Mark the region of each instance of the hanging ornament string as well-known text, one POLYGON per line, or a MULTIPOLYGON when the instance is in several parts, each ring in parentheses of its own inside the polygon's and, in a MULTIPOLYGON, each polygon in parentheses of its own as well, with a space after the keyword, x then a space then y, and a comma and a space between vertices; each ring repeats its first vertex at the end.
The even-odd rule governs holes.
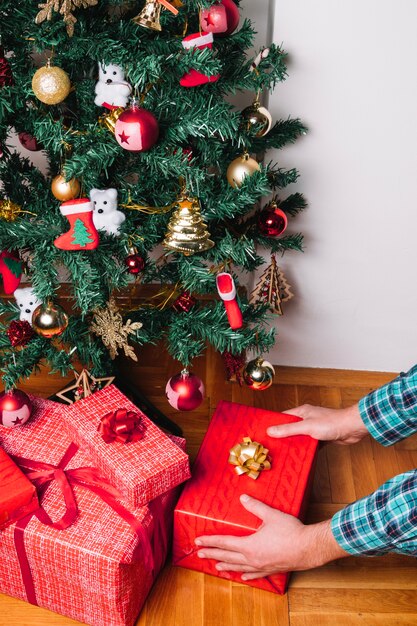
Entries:
POLYGON ((0 218, 8 222, 13 222, 17 219, 20 214, 27 214, 32 215, 36 217, 37 214, 23 209, 18 205, 13 202, 9 199, 0 200, 0 218))
POLYGON ((155 207, 146 205, 142 205, 132 202, 131 194, 129 190, 127 204, 120 204, 120 207, 131 210, 139 211, 149 215, 158 214, 162 214, 168 212, 178 204, 178 200, 176 200, 168 206, 162 207, 155 207))

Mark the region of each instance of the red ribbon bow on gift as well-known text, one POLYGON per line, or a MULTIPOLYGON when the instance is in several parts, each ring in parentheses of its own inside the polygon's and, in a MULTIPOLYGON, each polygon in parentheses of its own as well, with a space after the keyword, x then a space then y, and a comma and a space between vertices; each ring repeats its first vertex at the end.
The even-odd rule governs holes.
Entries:
POLYGON ((140 440, 144 437, 145 425, 141 417, 138 413, 124 409, 118 409, 108 413, 101 418, 98 430, 105 442, 110 443, 116 441, 123 443, 135 442, 140 440))

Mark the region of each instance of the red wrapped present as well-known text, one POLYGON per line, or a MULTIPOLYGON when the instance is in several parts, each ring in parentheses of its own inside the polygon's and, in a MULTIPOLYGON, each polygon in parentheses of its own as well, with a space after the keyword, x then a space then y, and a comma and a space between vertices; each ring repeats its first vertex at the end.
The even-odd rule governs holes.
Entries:
POLYGON ((72 440, 90 456, 93 463, 121 492, 126 502, 132 506, 141 506, 188 479, 190 475, 188 455, 182 450, 113 385, 111 385, 65 408, 64 417, 65 427, 72 440))
MULTIPOLYGON (((255 531, 263 522, 241 506, 239 496, 245 493, 258 499, 275 508, 301 518, 313 472, 313 468, 318 442, 307 436, 296 436, 283 439, 274 439, 266 435, 266 428, 271 425, 299 421, 297 417, 228 402, 221 401, 214 414, 194 465, 192 478, 185 487, 174 512, 173 563, 178 565, 242 583, 241 573, 216 571, 214 560, 199 558, 196 553, 198 549, 194 542, 196 537, 209 534, 248 535, 255 531), (254 460, 245 455, 245 444, 239 448, 234 447, 248 437, 262 446, 255 447, 254 460), (231 460, 239 464, 234 466, 229 461, 229 451, 233 449, 231 460), (252 473, 253 478, 259 472, 258 478, 254 480, 246 474, 252 473)), ((281 594, 285 592, 288 580, 288 574, 279 574, 246 582, 250 585, 281 594)))
POLYGON ((166 493, 144 507, 129 511, 123 504, 116 489, 92 467, 90 458, 75 445, 62 429, 62 405, 35 398, 32 418, 24 427, 17 429, 0 428, 3 447, 19 466, 37 486, 41 506, 34 514, 30 514, 0 533, 0 591, 94 626, 132 626, 166 556, 169 533, 169 526, 176 497, 175 489, 166 493))
POLYGON ((0 448, 0 530, 37 509, 39 505, 35 487, 30 481, 9 457, 4 450, 0 448))

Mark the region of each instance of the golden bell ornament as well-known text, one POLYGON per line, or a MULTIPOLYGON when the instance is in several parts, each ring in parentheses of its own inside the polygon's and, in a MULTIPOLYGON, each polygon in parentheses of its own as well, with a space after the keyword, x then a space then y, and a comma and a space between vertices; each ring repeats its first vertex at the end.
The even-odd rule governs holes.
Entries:
POLYGON ((54 105, 60 103, 67 97, 70 92, 71 86, 70 80, 67 73, 63 69, 51 65, 50 58, 46 66, 39 68, 35 73, 32 79, 32 88, 35 95, 41 102, 50 105, 54 105))
POLYGON ((61 173, 54 177, 51 184, 51 191, 55 198, 62 202, 64 202, 76 198, 80 194, 81 186, 79 181, 75 177, 66 182, 65 176, 61 173))
POLYGON ((131 19, 134 23, 146 28, 156 31, 161 31, 160 18, 162 6, 158 0, 146 0, 146 4, 140 13, 135 17, 131 19))
POLYGON ((243 183, 246 176, 249 176, 260 170, 260 165, 256 160, 250 157, 248 153, 245 153, 233 160, 230 164, 227 170, 227 180, 232 187, 240 187, 243 183))
POLYGON ((174 211, 168 224, 168 232, 165 237, 163 244, 168 249, 182 253, 186 256, 206 251, 214 246, 214 242, 210 240, 210 234, 204 221, 201 215, 200 205, 197 198, 186 198, 179 201, 178 208, 174 211))
POLYGON ((101 115, 98 121, 100 125, 104 127, 108 130, 114 135, 116 123, 120 116, 125 110, 123 107, 119 107, 113 110, 108 113, 101 115))
POLYGON ((245 129, 250 133, 254 133, 256 137, 263 137, 269 132, 272 126, 272 116, 266 108, 260 106, 260 102, 258 98, 256 98, 251 106, 245 108, 242 112, 243 124, 245 129))
POLYGON ((36 333, 45 338, 52 338, 61 335, 66 329, 68 325, 68 316, 62 307, 50 301, 49 301, 38 306, 34 311, 32 317, 32 326, 36 333))
POLYGON ((243 371, 243 377, 245 382, 251 389, 259 391, 268 389, 272 384, 275 373, 274 368, 271 363, 265 360, 261 357, 257 357, 257 358, 248 362, 243 371))

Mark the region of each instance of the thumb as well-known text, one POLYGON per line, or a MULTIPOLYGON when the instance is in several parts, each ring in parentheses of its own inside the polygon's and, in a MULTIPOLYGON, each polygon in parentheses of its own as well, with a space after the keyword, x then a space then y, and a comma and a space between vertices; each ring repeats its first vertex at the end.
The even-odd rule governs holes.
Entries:
POLYGON ((309 436, 310 432, 310 425, 308 420, 303 420, 298 422, 272 426, 266 429, 267 434, 272 437, 278 438, 304 434, 309 436))
POLYGON ((257 517, 264 521, 267 521, 271 514, 271 512, 275 512, 275 509, 254 498, 251 497, 246 494, 242 494, 240 497, 240 501, 244 508, 255 515, 257 517))

